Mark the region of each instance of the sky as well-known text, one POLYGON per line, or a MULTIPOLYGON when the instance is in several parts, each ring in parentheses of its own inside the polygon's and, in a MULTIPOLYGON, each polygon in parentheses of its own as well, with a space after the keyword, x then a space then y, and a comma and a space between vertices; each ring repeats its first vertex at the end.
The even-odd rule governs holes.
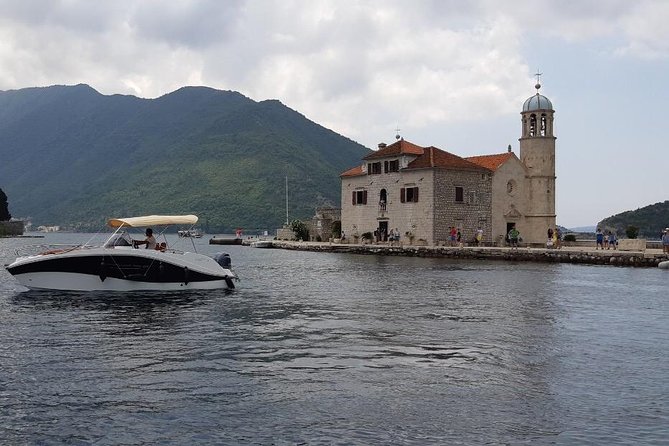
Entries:
POLYGON ((463 157, 504 152, 509 144, 518 156, 521 103, 535 93, 536 73, 541 73, 541 92, 552 101, 555 110, 557 223, 570 228, 593 225, 608 216, 668 200, 669 154, 667 142, 669 87, 669 1, 654 0, 377 0, 49 0, 0 0, 0 91, 38 86, 88 84, 103 94, 126 94, 153 99, 189 84, 239 92, 256 101, 276 99, 315 122, 370 148, 394 141, 396 134, 420 146, 434 146, 463 157))

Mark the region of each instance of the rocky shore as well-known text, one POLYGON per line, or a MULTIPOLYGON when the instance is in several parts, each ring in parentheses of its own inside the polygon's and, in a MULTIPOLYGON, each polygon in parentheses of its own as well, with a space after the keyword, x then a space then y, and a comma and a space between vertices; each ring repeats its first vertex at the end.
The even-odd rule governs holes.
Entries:
POLYGON ((661 250, 631 251, 609 250, 598 250, 580 247, 566 247, 559 249, 552 249, 523 247, 515 249, 504 247, 467 247, 421 246, 395 246, 372 244, 337 244, 325 242, 303 242, 274 240, 272 248, 321 252, 399 256, 436 257, 446 258, 542 262, 641 267, 656 267, 661 262, 669 259, 661 250))

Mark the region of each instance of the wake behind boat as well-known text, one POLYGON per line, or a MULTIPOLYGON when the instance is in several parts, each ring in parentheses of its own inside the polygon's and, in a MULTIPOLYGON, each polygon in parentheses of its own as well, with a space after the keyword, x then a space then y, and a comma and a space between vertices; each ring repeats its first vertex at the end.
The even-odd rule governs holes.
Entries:
POLYGON ((233 288, 237 276, 231 269, 231 261, 228 254, 220 253, 213 258, 194 252, 185 252, 169 248, 164 242, 156 245, 156 249, 138 249, 125 229, 155 226, 164 226, 182 224, 194 225, 198 219, 196 215, 170 216, 153 216, 111 219, 108 223, 115 231, 102 246, 79 246, 62 249, 50 249, 35 255, 21 256, 5 268, 23 285, 32 289, 87 291, 180 290, 233 288))

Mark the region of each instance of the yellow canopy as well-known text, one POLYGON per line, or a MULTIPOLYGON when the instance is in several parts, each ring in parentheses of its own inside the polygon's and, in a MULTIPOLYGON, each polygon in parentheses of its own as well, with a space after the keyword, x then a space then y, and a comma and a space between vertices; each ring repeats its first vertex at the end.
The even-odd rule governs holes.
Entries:
POLYGON ((146 216, 110 219, 107 224, 115 229, 122 226, 131 227, 143 227, 163 225, 174 225, 178 224, 187 225, 185 224, 192 225, 198 222, 198 217, 194 215, 180 215, 176 216, 154 215, 146 216))

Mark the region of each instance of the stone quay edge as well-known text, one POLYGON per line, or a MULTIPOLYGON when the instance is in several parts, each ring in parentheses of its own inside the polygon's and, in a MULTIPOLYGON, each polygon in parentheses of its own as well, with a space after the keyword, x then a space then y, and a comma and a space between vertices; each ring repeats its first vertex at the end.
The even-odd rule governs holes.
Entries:
POLYGON ((392 246, 385 244, 339 244, 327 242, 302 242, 296 241, 274 240, 271 247, 281 249, 320 252, 375 255, 429 257, 438 258, 492 260, 540 262, 545 263, 563 263, 639 267, 656 267, 661 262, 669 259, 668 255, 664 254, 658 249, 642 251, 600 250, 584 247, 565 247, 557 249, 526 247, 512 248, 508 247, 440 246, 416 246, 410 245, 392 246))

